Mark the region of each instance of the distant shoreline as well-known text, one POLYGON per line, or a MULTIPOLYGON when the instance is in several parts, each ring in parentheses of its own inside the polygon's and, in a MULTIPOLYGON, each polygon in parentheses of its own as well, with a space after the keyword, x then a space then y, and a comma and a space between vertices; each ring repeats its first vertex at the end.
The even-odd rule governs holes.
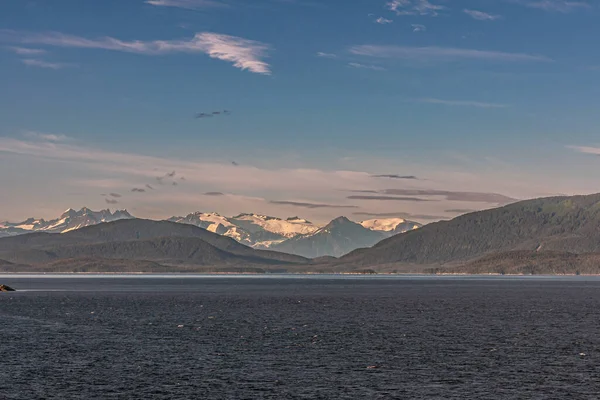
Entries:
POLYGON ((56 276, 65 276, 63 277, 75 276, 84 277, 102 276, 147 277, 158 276, 181 277, 222 276, 254 276, 258 277, 263 276, 353 276, 404 277, 416 276, 425 277, 457 277, 461 276, 466 277, 575 277, 579 276, 586 277, 600 277, 600 274, 510 274, 488 273, 472 274, 474 273, 421 273, 417 272, 395 273, 381 272, 383 273, 338 273, 334 272, 328 273, 307 272, 271 273, 239 272, 173 272, 157 273, 135 272, 54 272, 43 273, 33 272, 0 272, 0 277, 7 276, 33 277, 56 276))

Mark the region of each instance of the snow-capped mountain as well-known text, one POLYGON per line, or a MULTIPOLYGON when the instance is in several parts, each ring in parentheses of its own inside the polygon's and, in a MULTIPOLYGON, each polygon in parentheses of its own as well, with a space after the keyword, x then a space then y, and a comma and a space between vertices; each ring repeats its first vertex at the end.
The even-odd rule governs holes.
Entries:
POLYGON ((366 220, 359 223, 363 226, 368 229, 376 231, 386 232, 390 233, 390 235, 402 233, 412 230, 420 228, 422 225, 418 223, 400 218, 390 218, 386 219, 376 219, 366 220))
MULTIPOLYGON (((257 214, 242 214, 232 217, 226 217, 216 213, 196 212, 183 217, 171 217, 168 221, 194 225, 220 235, 227 236, 245 245, 259 249, 270 249, 310 257, 329 256, 340 256, 360 247, 369 247, 381 240, 396 234, 419 228, 420 224, 399 218, 369 220, 356 223, 342 217, 336 219, 323 228, 297 216, 285 219, 257 214)), ((109 210, 93 211, 85 207, 77 211, 70 209, 64 212, 59 218, 48 220, 31 218, 19 223, 0 222, 0 237, 37 232, 62 233, 100 223, 135 218, 125 210, 117 210, 113 212, 109 210)))
POLYGON ((272 247, 273 250, 292 254, 300 255, 309 258, 313 258, 325 256, 330 256, 339 257, 361 247, 370 247, 388 236, 386 232, 377 231, 366 228, 359 224, 351 221, 345 217, 339 217, 330 222, 328 225, 311 233, 294 237, 272 247))
POLYGON ((130 219, 135 218, 125 210, 116 210, 113 214, 109 209, 98 211, 93 211, 85 207, 77 211, 70 209, 66 210, 59 218, 49 220, 30 218, 22 222, 16 223, 4 222, 0 224, 0 236, 8 236, 36 232, 62 233, 92 225, 124 219, 130 219))
POLYGON ((243 244, 250 246, 255 246, 255 238, 249 233, 230 222, 228 218, 222 216, 217 213, 208 213, 196 212, 183 217, 172 217, 167 220, 169 221, 179 223, 191 224, 205 229, 218 234, 230 237, 243 244))
POLYGON ((295 217, 289 218, 285 220, 279 218, 255 214, 241 214, 234 217, 225 217, 215 213, 208 213, 196 212, 183 217, 175 217, 169 218, 169 221, 180 223, 185 223, 195 225, 216 233, 230 237, 244 244, 258 248, 269 248, 273 245, 300 234, 313 232, 320 228, 306 220, 295 217))
POLYGON ((230 219, 235 224, 250 232, 263 230, 287 238, 294 237, 298 235, 311 233, 316 231, 319 227, 304 219, 296 217, 291 217, 284 220, 279 218, 262 215, 252 214, 241 214, 230 219))

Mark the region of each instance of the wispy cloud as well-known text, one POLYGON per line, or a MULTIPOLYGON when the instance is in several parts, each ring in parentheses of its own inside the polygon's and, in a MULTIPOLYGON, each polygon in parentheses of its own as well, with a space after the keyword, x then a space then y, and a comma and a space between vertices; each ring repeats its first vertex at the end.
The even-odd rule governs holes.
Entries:
POLYGON ((590 2, 584 1, 556 0, 510 0, 513 2, 523 5, 527 7, 539 9, 552 12, 556 12, 567 13, 580 9, 584 9, 591 8, 590 2))
POLYGON ((378 71, 383 71, 386 69, 384 68, 379 66, 373 65, 368 65, 352 62, 347 64, 349 65, 348 66, 353 68, 362 69, 366 69, 378 71))
POLYGON ((462 106, 466 107, 487 108, 505 108, 509 106, 505 104, 491 103, 475 101, 455 100, 447 100, 432 98, 422 98, 415 101, 422 103, 437 104, 451 106, 462 106))
POLYGON ((395 218, 412 219, 434 221, 448 219, 450 219, 446 216, 433 215, 425 214, 415 214, 403 212, 391 212, 387 213, 367 212, 356 212, 352 215, 364 217, 387 218, 395 218))
POLYGON ((446 7, 441 5, 433 4, 428 0, 390 0, 386 5, 389 10, 394 11, 398 15, 422 15, 437 16, 439 11, 447 9, 446 7))
POLYGON ((311 209, 322 208, 358 208, 357 206, 347 205, 324 204, 304 202, 288 201, 270 201, 271 204, 281 205, 285 205, 311 209))
POLYGON ((600 155, 600 147, 582 146, 577 146, 571 145, 573 146, 567 146, 567 148, 574 150, 581 153, 587 154, 600 155))
POLYGON ((433 200, 425 199, 413 197, 403 197, 381 196, 359 195, 354 195, 346 197, 347 199, 356 200, 367 200, 390 201, 414 202, 422 202, 435 201, 433 200))
POLYGON ((393 20, 387 19, 383 17, 380 17, 375 20, 376 23, 384 25, 384 24, 388 24, 393 23, 393 20))
POLYGON ((210 0, 146 0, 145 3, 156 6, 170 7, 183 8, 183 9, 196 10, 212 7, 227 7, 227 5, 221 2, 210 0))
POLYGON ((76 64, 61 63, 55 62, 50 62, 37 59, 21 59, 22 63, 28 66, 41 68, 57 70, 65 68, 76 67, 76 64))
POLYGON ((427 30, 426 26, 421 24, 411 24, 411 26, 413 30, 413 32, 423 32, 427 30))
POLYGON ((0 31, 0 38, 21 43, 76 48, 101 49, 147 55, 162 55, 176 53, 203 53, 213 58, 233 63, 236 68, 266 75, 271 74, 270 65, 264 61, 270 47, 264 43, 239 37, 209 32, 198 33, 192 38, 188 40, 165 40, 143 41, 139 40, 127 41, 109 37, 90 39, 78 36, 54 32, 40 34, 36 33, 9 31, 0 31))
POLYGON ((44 54, 46 53, 46 50, 34 48, 29 48, 13 46, 10 46, 6 48, 19 55, 28 56, 32 56, 44 54))
POLYGON ((497 20, 503 18, 499 15, 496 15, 476 10, 469 9, 465 9, 462 11, 471 17, 477 20, 484 21, 492 21, 497 20))
POLYGON ((316 54, 318 57, 334 59, 339 57, 335 54, 331 53, 319 52, 317 52, 316 54))
POLYGON ((401 211, 418 215, 443 215, 444 209, 471 208, 471 197, 463 198, 454 193, 449 201, 443 193, 454 191, 466 192, 472 190, 512 194, 520 198, 527 198, 549 190, 571 192, 571 188, 560 187, 561 181, 530 175, 515 165, 516 172, 495 169, 491 171, 478 165, 466 172, 449 165, 429 165, 430 159, 418 164, 395 160, 391 163, 368 162, 368 167, 380 170, 408 171, 425 176, 429 180, 388 181, 393 189, 395 183, 410 183, 412 189, 426 190, 427 195, 399 195, 377 190, 383 181, 371 176, 378 171, 361 170, 358 165, 352 170, 274 167, 269 161, 266 166, 255 166, 245 162, 236 167, 227 160, 216 162, 201 156, 191 159, 120 152, 97 148, 75 140, 54 142, 35 138, 25 140, 20 138, 0 137, 0 157, 15 161, 15 168, 27 168, 34 180, 22 187, 10 182, 5 183, 6 195, 14 197, 5 207, 5 213, 27 217, 31 209, 47 204, 52 206, 40 216, 48 217, 62 210, 64 202, 69 201, 68 192, 83 191, 87 197, 83 199, 89 207, 99 207, 106 199, 113 200, 109 193, 119 193, 124 196, 116 200, 130 208, 135 207, 137 216, 147 218, 165 218, 180 212, 200 209, 211 210, 224 214, 231 214, 248 211, 283 217, 296 210, 303 211, 302 216, 322 222, 338 216, 340 209, 331 206, 353 206, 352 211, 386 213, 401 211), (346 199, 349 194, 394 197, 420 197, 437 201, 365 201, 346 199), (155 177, 176 171, 172 179, 187 178, 176 189, 169 180, 163 185, 154 184, 155 177), (225 193, 225 196, 202 196, 208 191, 225 193), (132 188, 146 188, 146 195, 131 192, 132 188), (13 188, 19 188, 19 200, 8 192, 13 188), (40 191, 51 194, 42 199, 35 195, 40 191), (436 192, 428 190, 431 183, 437 182, 436 192), (268 201, 287 201, 281 204, 268 201))
POLYGON ((412 180, 418 180, 417 176, 411 175, 407 175, 389 174, 381 174, 377 175, 372 175, 372 177, 377 178, 386 178, 393 179, 412 180))
POLYGON ((68 136, 61 134, 52 134, 33 131, 24 131, 23 136, 29 139, 38 140, 48 142, 64 142, 70 139, 68 136))
POLYGON ((388 189, 381 192, 389 195, 412 196, 441 196, 450 201, 478 202, 500 204, 507 204, 518 200, 498 193, 473 192, 451 191, 443 190, 421 189, 388 189))
POLYGON ((447 47, 415 47, 388 45, 357 45, 349 48, 350 53, 356 55, 380 58, 400 59, 422 61, 451 61, 463 59, 489 61, 512 62, 549 62, 553 60, 545 56, 540 55, 483 50, 479 50, 447 47))
POLYGON ((146 190, 142 188, 133 188, 132 187, 131 192, 135 192, 142 193, 146 192, 146 190))
POLYGON ((115 205, 113 204, 118 204, 118 201, 116 200, 106 198, 105 201, 108 204, 115 205))
POLYGON ((225 196, 225 194, 221 192, 207 192, 203 194, 206 196, 225 196))

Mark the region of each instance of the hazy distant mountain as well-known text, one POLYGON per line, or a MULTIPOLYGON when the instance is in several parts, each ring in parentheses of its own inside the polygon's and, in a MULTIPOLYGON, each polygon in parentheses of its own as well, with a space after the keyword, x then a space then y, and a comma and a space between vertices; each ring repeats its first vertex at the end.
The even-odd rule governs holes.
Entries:
POLYGON ((310 258, 329 256, 339 257, 357 248, 372 246, 383 239, 389 236, 387 232, 371 230, 344 217, 340 217, 314 232, 307 234, 294 237, 272 247, 273 250, 299 255, 310 258))
POLYGON ((7 263, 31 266, 31 270, 77 270, 83 263, 99 269, 104 264, 108 269, 120 264, 123 271, 136 272, 142 267, 149 268, 154 271, 163 267, 171 271, 191 271, 203 267, 215 269, 235 267, 242 268, 290 268, 308 264, 309 260, 297 256, 262 250, 256 250, 243 245, 230 238, 213 233, 195 226, 164 221, 154 221, 138 219, 130 219, 94 225, 60 234, 38 233, 7 237, 0 239, 0 259, 7 263))
POLYGON ((467 214, 451 220, 429 224, 419 229, 389 238, 368 249, 357 250, 336 261, 342 270, 348 265, 355 267, 369 267, 384 266, 392 268, 396 265, 430 265, 461 264, 493 253, 523 250, 538 252, 547 251, 578 253, 600 253, 600 194, 586 196, 556 197, 523 201, 499 208, 467 214))
POLYGON ((59 218, 47 221, 43 219, 30 218, 25 221, 17 223, 4 222, 0 222, 0 237, 36 232, 62 233, 88 226, 94 225, 105 222, 110 222, 123 219, 130 219, 134 218, 125 210, 117 210, 113 213, 109 210, 93 211, 85 207, 77 211, 70 209, 66 210, 59 218))

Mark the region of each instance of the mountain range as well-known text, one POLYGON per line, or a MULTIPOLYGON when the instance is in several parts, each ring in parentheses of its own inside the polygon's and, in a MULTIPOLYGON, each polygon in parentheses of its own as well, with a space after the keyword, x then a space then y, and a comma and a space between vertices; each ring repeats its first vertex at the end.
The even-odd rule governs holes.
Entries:
MULTIPOLYGON (((514 259, 515 254, 519 254, 521 262, 526 259, 525 255, 529 253, 529 263, 537 263, 558 257, 565 259, 564 254, 587 254, 588 258, 600 252, 600 194, 593 195, 552 197, 522 201, 498 208, 466 214, 449 221, 444 221, 428 224, 419 229, 385 239, 371 248, 355 250, 332 263, 332 269, 345 270, 348 266, 390 271, 411 268, 437 268, 438 272, 443 270, 460 272, 463 265, 468 265, 479 271, 491 270, 503 260, 514 259)), ((600 273, 600 263, 596 269, 600 273)))
MULTIPOLYGON (((326 229, 298 216, 285 219, 256 214, 241 214, 231 217, 222 216, 216 213, 195 212, 182 217, 171 217, 167 221, 183 224, 193 225, 223 236, 229 237, 245 245, 258 249, 271 249, 312 258, 323 256, 341 256, 359 247, 371 246, 383 239, 395 234, 420 227, 417 223, 398 218, 380 219, 364 221, 360 225, 343 218, 344 224, 336 223, 336 230, 326 229)), ((32 218, 19 223, 0 222, 0 237, 17 235, 34 232, 63 233, 93 225, 125 219, 135 218, 125 210, 118 210, 112 213, 108 209, 96 212, 84 207, 78 211, 70 209, 66 211, 58 218, 48 221, 32 218)))
MULTIPOLYGON (((247 246, 231 238, 191 224, 126 218, 59 233, 37 232, 0 238, 0 271, 85 271, 162 272, 218 271, 258 272, 275 271, 300 272, 350 272, 354 271, 452 273, 600 274, 600 194, 554 197, 522 201, 498 208, 462 215, 452 220, 433 223, 379 240, 397 230, 399 225, 394 222, 371 221, 358 224, 341 217, 322 227, 303 234, 286 230, 277 234, 288 233, 291 237, 271 246, 271 250, 261 250, 247 246), (323 255, 343 253, 354 246, 366 246, 337 258, 323 255), (287 253, 313 254, 312 259, 287 253), (376 226, 378 230, 371 230, 364 226, 376 226), (370 241, 378 242, 370 247, 370 241)), ((251 227, 266 225, 269 217, 247 215, 229 220, 249 221, 247 226, 238 228, 245 230, 251 227)), ((272 218, 270 226, 287 226, 294 223, 272 218)), ((308 220, 297 224, 306 229, 308 220)))
POLYGON ((172 217, 168 221, 195 225, 216 233, 231 237, 242 243, 257 249, 270 249, 311 258, 326 256, 338 257, 360 247, 369 247, 383 239, 410 230, 420 228, 420 224, 399 218, 379 219, 368 220, 357 223, 351 221, 344 217, 337 218, 324 227, 320 227, 307 220, 297 217, 293 217, 285 219, 254 214, 242 214, 228 218, 215 213, 194 213, 183 217, 172 217))
POLYGON ((285 219, 256 214, 242 214, 232 217, 225 217, 215 213, 208 213, 196 212, 183 217, 172 217, 167 220, 174 222, 191 224, 225 236, 231 237, 241 243, 258 248, 268 248, 275 244, 280 243, 288 239, 299 235, 312 233, 320 228, 309 221, 297 217, 293 217, 285 219))
POLYGON ((16 265, 23 271, 89 272, 111 271, 116 272, 173 272, 226 270, 251 272, 282 268, 288 269, 312 263, 308 259, 292 255, 265 250, 256 250, 241 244, 234 240, 195 226, 164 221, 155 221, 139 219, 124 219, 116 221, 94 225, 62 233, 52 233, 40 232, 22 235, 17 235, 0 239, 0 266, 7 270, 13 270, 16 265))
POLYGON ((101 223, 125 219, 135 218, 125 210, 117 210, 112 212, 108 209, 95 212, 85 207, 78 211, 71 209, 66 210, 61 216, 55 219, 49 220, 30 218, 22 222, 15 223, 5 222, 0 222, 0 237, 17 235, 35 232, 62 233, 101 223))

